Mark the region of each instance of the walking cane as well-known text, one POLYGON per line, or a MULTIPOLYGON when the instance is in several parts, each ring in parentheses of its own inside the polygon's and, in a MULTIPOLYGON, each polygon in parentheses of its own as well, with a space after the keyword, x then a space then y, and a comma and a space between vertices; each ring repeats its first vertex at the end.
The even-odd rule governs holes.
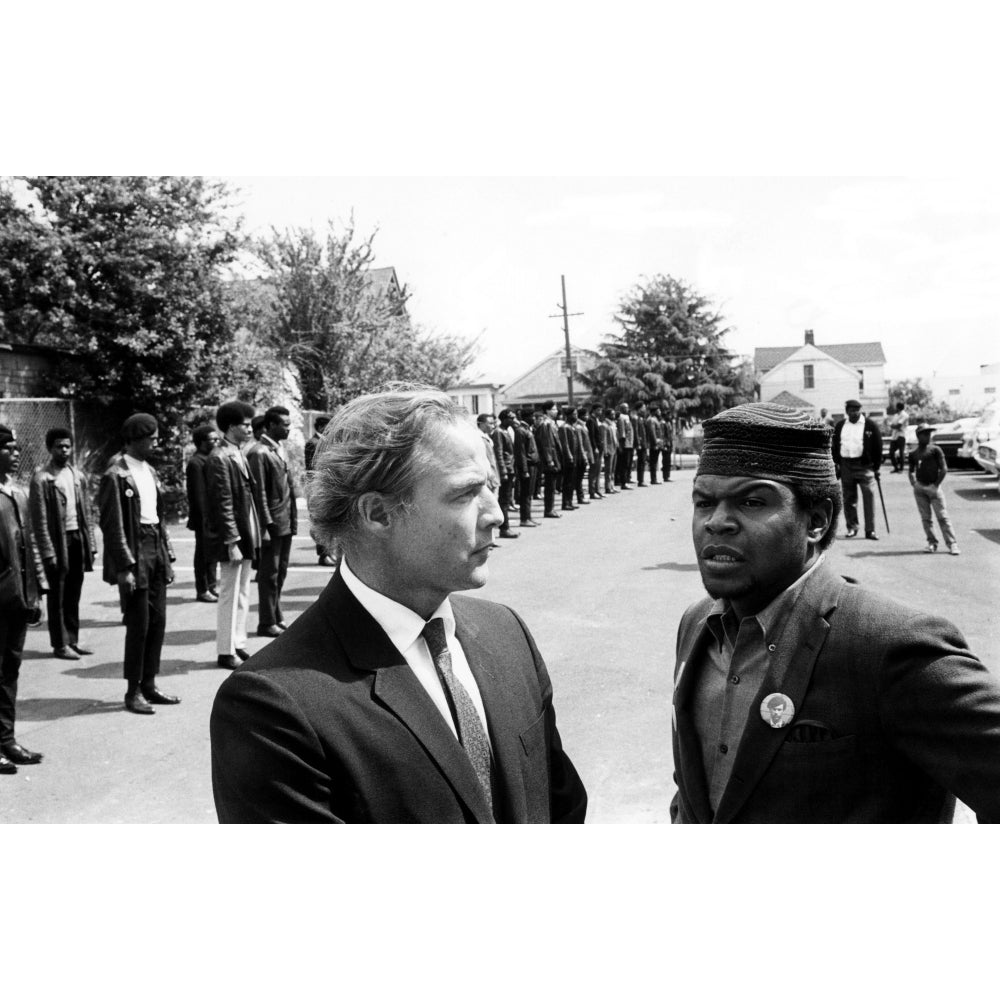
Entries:
POLYGON ((880 482, 880 478, 876 475, 875 479, 876 485, 877 485, 885 522, 887 535, 891 533, 890 531, 883 494, 880 482))

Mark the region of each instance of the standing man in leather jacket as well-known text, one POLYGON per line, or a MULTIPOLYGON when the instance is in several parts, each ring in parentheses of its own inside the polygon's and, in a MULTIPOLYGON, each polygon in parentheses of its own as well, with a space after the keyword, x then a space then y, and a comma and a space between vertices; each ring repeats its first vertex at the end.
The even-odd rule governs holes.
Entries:
POLYGON ((154 705, 175 705, 181 699, 161 692, 156 685, 166 624, 166 587, 175 579, 171 564, 175 558, 165 524, 164 494, 158 476, 149 462, 158 444, 158 423, 152 415, 141 413, 128 417, 121 429, 126 448, 111 463, 100 481, 98 497, 100 524, 104 539, 104 581, 118 587, 126 631, 122 669, 127 685, 124 705, 129 712, 145 715, 155 714, 154 705))

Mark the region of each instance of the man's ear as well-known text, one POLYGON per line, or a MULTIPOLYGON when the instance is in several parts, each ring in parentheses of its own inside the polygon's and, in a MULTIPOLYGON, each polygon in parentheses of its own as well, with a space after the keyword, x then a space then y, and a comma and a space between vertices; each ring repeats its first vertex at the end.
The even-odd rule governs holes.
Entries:
POLYGON ((833 516, 833 502, 828 498, 815 504, 810 508, 808 529, 807 533, 809 541, 818 544, 823 538, 830 526, 833 516))
POLYGON ((372 534, 379 534, 389 530, 391 519, 391 511, 390 506, 383 494, 376 492, 369 492, 362 495, 358 502, 359 520, 359 526, 365 531, 372 534))

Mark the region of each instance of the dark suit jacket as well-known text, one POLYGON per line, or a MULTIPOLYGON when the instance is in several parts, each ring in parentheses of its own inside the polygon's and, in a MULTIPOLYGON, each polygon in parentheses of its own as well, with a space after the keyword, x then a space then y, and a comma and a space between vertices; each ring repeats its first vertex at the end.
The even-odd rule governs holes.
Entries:
POLYGON ((261 524, 264 530, 273 525, 273 537, 294 536, 297 531, 297 512, 295 488, 290 472, 276 445, 262 438, 249 448, 246 457, 254 483, 254 497, 261 524))
MULTIPOLYGON (((54 558, 59 570, 68 569, 68 546, 65 525, 65 516, 68 499, 56 478, 60 470, 51 462, 36 469, 31 481, 29 495, 34 541, 42 560, 54 558)), ((87 477, 73 466, 68 466, 74 478, 75 501, 84 572, 93 570, 96 543, 87 477)))
POLYGON ((498 474, 503 478, 512 478, 514 474, 514 443, 504 428, 496 427, 491 434, 498 470, 498 474))
POLYGON ((546 417, 534 430, 541 462, 545 470, 558 472, 561 468, 561 453, 557 435, 555 422, 546 417))
MULTIPOLYGON (((863 452, 862 457, 871 468, 877 471, 882 463, 883 457, 883 445, 881 433, 877 425, 869 418, 865 416, 863 432, 863 452)), ((841 458, 841 437, 846 418, 842 418, 835 424, 831 444, 832 455, 839 477, 841 458)))
POLYGON ((186 491, 188 502, 188 519, 186 525, 188 529, 200 534, 204 532, 208 505, 206 479, 206 473, 208 456, 195 451, 188 460, 185 470, 186 486, 186 491))
POLYGON ((254 485, 252 477, 245 473, 236 456, 236 446, 224 440, 209 456, 206 466, 206 481, 208 504, 205 528, 209 560, 229 563, 228 546, 237 541, 243 559, 258 560, 261 535, 259 516, 253 495, 254 485))
POLYGON ((673 752, 678 790, 670 809, 673 822, 859 822, 864 823, 951 822, 956 795, 978 814, 980 822, 1000 820, 1000 683, 969 650, 960 632, 949 622, 900 605, 820 566, 805 584, 792 615, 776 643, 777 650, 752 709, 716 814, 711 813, 698 739, 693 726, 694 665, 702 661, 701 648, 712 637, 705 624, 713 601, 706 599, 688 609, 679 627, 675 676, 673 752), (790 697, 796 711, 791 725, 775 730, 759 716, 760 699, 777 691, 790 697), (831 739, 799 743, 791 734, 807 720, 828 728, 831 739))
MULTIPOLYGON (((221 822, 295 822, 464 823, 492 821, 486 800, 469 760, 423 687, 380 627, 352 595, 338 571, 316 602, 280 636, 239 668, 220 686, 211 715, 212 773, 216 807, 221 822)), ((498 790, 495 799, 501 821, 519 823, 583 822, 587 795, 576 771, 561 747, 546 667, 521 619, 507 607, 455 595, 452 599, 457 632, 482 695, 496 764, 498 790)))
MULTIPOLYGON (((141 508, 138 488, 123 454, 118 454, 101 477, 98 492, 99 521, 104 541, 103 564, 103 580, 112 585, 118 585, 118 574, 131 569, 135 575, 137 588, 144 589, 150 586, 149 572, 150 568, 145 559, 139 558, 141 549, 140 541, 141 508)), ((157 529, 157 543, 163 563, 167 568, 167 583, 173 582, 174 574, 170 565, 175 559, 165 520, 165 501, 163 488, 156 470, 152 469, 156 490, 156 504, 159 521, 157 529)))
POLYGON ((18 613, 32 609, 37 605, 39 596, 46 588, 44 568, 36 546, 32 542, 32 526, 28 497, 18 483, 9 481, 12 495, 0 495, 0 614, 18 613))

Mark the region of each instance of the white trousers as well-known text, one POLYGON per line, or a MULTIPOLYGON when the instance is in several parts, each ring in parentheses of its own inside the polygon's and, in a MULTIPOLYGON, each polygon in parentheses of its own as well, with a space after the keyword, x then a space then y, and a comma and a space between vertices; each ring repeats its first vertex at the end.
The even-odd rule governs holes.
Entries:
POLYGON ((219 597, 217 607, 217 656, 234 655, 237 648, 245 648, 247 641, 247 624, 250 600, 250 592, 252 571, 250 560, 224 562, 219 564, 219 597))

